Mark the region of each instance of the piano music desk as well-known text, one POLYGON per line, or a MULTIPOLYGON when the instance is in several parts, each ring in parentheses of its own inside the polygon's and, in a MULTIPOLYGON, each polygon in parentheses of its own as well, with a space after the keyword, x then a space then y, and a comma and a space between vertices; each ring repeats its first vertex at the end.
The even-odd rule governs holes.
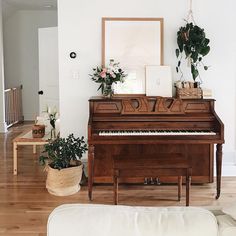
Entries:
POLYGON ((182 187, 182 176, 185 176, 186 180, 186 206, 189 206, 189 194, 191 182, 191 173, 192 171, 187 157, 179 153, 158 153, 157 155, 142 157, 144 156, 114 156, 113 161, 113 167, 114 189, 114 204, 117 205, 118 203, 118 184, 119 178, 126 177, 151 177, 170 176, 174 176, 178 177, 178 200, 180 201, 181 197, 182 187))

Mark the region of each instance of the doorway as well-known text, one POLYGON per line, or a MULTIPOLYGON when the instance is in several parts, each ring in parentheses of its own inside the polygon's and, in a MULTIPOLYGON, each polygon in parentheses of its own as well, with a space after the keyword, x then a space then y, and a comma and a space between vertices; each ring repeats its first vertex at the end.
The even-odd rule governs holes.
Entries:
MULTIPOLYGON (((39 103, 40 100, 38 92, 40 91, 39 82, 39 70, 39 44, 38 29, 41 28, 57 27, 57 0, 46 0, 48 1, 40 0, 35 1, 29 0, 20 0, 16 1, 6 0, 3 3, 3 34, 4 56, 5 89, 22 86, 22 105, 24 120, 27 121, 32 121, 40 113, 41 109, 39 103)), ((58 91, 51 93, 58 95, 58 91)), ((50 55, 50 49, 48 49, 48 55, 50 55)), ((48 70, 48 74, 53 73, 48 70)))
POLYGON ((39 41, 39 93, 38 91, 39 97, 39 114, 46 110, 50 107, 57 111, 59 107, 59 83, 58 76, 59 78, 58 57, 58 27, 50 27, 48 28, 40 28, 38 34, 39 38, 38 43, 39 41))

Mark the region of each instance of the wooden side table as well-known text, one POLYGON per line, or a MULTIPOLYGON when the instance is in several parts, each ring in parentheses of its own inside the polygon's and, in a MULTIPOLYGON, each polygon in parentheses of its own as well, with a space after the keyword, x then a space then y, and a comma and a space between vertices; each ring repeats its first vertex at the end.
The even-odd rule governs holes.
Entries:
POLYGON ((33 146, 33 152, 35 155, 36 151, 36 146, 43 145, 47 144, 49 139, 49 135, 46 135, 42 138, 33 138, 32 135, 32 130, 25 132, 21 134, 14 139, 13 140, 13 174, 16 175, 17 175, 17 147, 20 146, 29 145, 33 146))
POLYGON ((114 204, 117 205, 118 203, 118 184, 119 178, 136 177, 151 177, 170 176, 174 176, 178 177, 178 200, 182 199, 181 198, 182 186, 182 176, 185 176, 186 180, 186 206, 189 206, 189 202, 191 179, 191 174, 192 170, 190 164, 189 166, 188 158, 183 155, 179 153, 157 153, 156 155, 148 156, 114 156, 113 161, 113 167, 114 189, 114 204))

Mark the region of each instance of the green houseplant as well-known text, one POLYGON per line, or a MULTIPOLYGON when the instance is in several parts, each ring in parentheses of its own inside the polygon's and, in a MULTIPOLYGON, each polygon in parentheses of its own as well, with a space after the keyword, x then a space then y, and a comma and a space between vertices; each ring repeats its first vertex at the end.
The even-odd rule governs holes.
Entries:
POLYGON ((39 158, 40 164, 43 165, 47 164, 47 174, 46 187, 51 194, 60 196, 64 196, 73 194, 79 191, 80 187, 79 183, 81 179, 83 170, 83 166, 80 160, 82 156, 87 150, 87 145, 85 141, 83 136, 80 138, 75 138, 73 134, 71 134, 66 138, 61 138, 61 137, 51 141, 45 145, 42 154, 39 158))
POLYGON ((193 24, 192 22, 188 23, 188 21, 184 27, 180 27, 177 33, 177 41, 178 47, 176 50, 176 56, 178 59, 178 63, 176 69, 177 72, 181 72, 181 78, 183 75, 180 65, 181 67, 181 61, 183 57, 183 53, 185 54, 185 58, 189 60, 191 68, 191 72, 194 83, 199 74, 199 66, 203 66, 204 70, 208 70, 208 66, 204 65, 202 60, 204 56, 205 56, 209 53, 210 49, 209 43, 210 41, 206 36, 204 30, 198 26, 193 24))

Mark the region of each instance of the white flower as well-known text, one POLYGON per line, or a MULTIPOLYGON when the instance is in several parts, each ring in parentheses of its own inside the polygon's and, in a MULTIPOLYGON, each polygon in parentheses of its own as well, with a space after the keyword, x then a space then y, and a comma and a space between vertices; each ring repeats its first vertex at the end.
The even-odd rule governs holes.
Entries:
POLYGON ((47 113, 50 114, 51 114, 51 107, 49 106, 47 106, 47 113))

